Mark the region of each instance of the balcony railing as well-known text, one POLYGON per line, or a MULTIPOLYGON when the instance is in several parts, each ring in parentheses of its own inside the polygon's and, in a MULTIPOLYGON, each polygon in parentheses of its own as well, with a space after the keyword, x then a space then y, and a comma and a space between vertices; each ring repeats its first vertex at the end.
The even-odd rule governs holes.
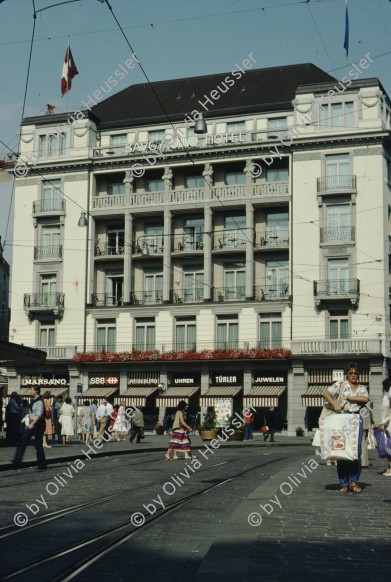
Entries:
POLYGON ((95 256, 119 256, 124 254, 124 242, 121 246, 120 244, 115 245, 111 245, 107 243, 96 243, 95 248, 95 256))
POLYGON ((151 291, 135 291, 131 292, 130 299, 130 303, 133 305, 148 305, 161 304, 163 300, 163 290, 153 290, 151 291))
POLYGON ((367 339, 347 339, 317 340, 292 341, 292 355, 326 356, 344 354, 342 355, 371 354, 382 354, 382 343, 380 339, 367 339))
POLYGON ((219 302, 242 301, 246 300, 245 286, 239 286, 237 287, 228 287, 216 288, 218 287, 213 288, 213 301, 219 302))
POLYGON ((288 228, 284 229, 283 228, 279 229, 269 229, 264 232, 257 233, 256 238, 256 247, 269 247, 267 248, 276 247, 287 247, 289 244, 289 233, 288 228))
POLYGON ((322 177, 317 179, 317 192, 325 192, 339 190, 356 190, 356 175, 337 175, 335 176, 328 176, 322 177))
POLYGON ((47 353, 47 360, 72 360, 73 356, 77 353, 77 346, 57 346, 55 347, 52 346, 48 347, 38 347, 47 353))
POLYGON ((355 227, 351 226, 345 226, 341 227, 332 227, 320 228, 320 243, 349 243, 355 241, 355 227))
MULTIPOLYGON (((214 232, 213 245, 214 249, 233 249, 245 250, 247 240, 246 237, 246 228, 242 229, 237 229, 225 230, 218 232, 214 232)), ((252 231, 249 231, 251 236, 252 238, 252 231)))
POLYGON ((243 350, 265 348, 277 349, 275 348, 289 349, 289 341, 282 345, 281 341, 277 340, 266 346, 261 342, 251 342, 235 339, 226 341, 218 341, 174 342, 154 343, 148 344, 144 343, 140 344, 135 343, 131 344, 122 344, 116 343, 115 346, 102 346, 99 344, 93 344, 85 347, 87 352, 97 351, 128 352, 135 350, 156 350, 162 353, 174 351, 190 351, 201 352, 205 350, 212 351, 218 349, 228 349, 235 348, 243 350))
POLYGON ((330 280, 318 281, 313 281, 313 290, 316 304, 319 305, 325 301, 332 301, 336 299, 341 300, 341 299, 348 300, 355 306, 358 304, 360 293, 360 281, 357 279, 328 279, 330 280))
POLYGON ((289 286, 285 283, 275 284, 267 284, 258 286, 254 286, 254 299, 258 301, 276 301, 280 300, 289 299, 289 286))
POLYGON ((203 234, 197 235, 177 235, 173 237, 173 252, 187 252, 198 251, 203 250, 204 246, 203 238, 203 234))
POLYGON ((34 260, 47 259, 62 259, 62 245, 57 246, 38 246, 34 247, 34 260))
POLYGON ((203 201, 205 196, 205 188, 191 188, 193 189, 173 190, 170 191, 170 202, 173 203, 192 202, 196 202, 203 201))
POLYGON ((285 196, 289 195, 289 181, 282 181, 280 182, 272 182, 261 184, 254 184, 251 186, 252 192, 252 196, 274 197, 279 196, 285 196))
POLYGON ((42 200, 33 202, 33 214, 51 213, 56 212, 61 213, 65 211, 65 200, 61 199, 55 199, 51 200, 42 200))
POLYGON ((44 310, 63 309, 64 307, 65 293, 57 292, 47 293, 24 294, 24 308, 28 310, 33 310, 35 309, 44 310))
POLYGON ((204 300, 204 288, 202 287, 192 289, 181 289, 179 288, 171 290, 171 302, 175 304, 188 303, 202 303, 204 300))
POLYGON ((117 307, 123 305, 123 300, 122 296, 113 294, 104 293, 100 294, 95 293, 91 295, 91 304, 95 307, 117 307))
POLYGON ((141 236, 132 242, 133 254, 158 255, 163 254, 164 250, 164 235, 148 235, 146 236, 141 236))
POLYGON ((126 206, 126 199, 125 195, 109 195, 105 196, 92 196, 92 209, 99 209, 122 208, 126 206))

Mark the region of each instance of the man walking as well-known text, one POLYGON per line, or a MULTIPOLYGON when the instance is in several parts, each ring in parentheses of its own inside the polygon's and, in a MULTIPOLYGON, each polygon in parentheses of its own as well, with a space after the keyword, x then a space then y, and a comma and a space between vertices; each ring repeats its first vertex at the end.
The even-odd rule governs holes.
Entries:
POLYGON ((36 386, 32 386, 29 391, 30 395, 34 398, 30 404, 29 424, 20 439, 16 449, 14 458, 12 462, 16 466, 20 468, 26 448, 33 435, 35 438, 35 446, 38 466, 36 470, 44 470, 47 468, 43 445, 43 437, 45 430, 46 423, 45 420, 45 408, 43 400, 40 394, 40 388, 36 386))
POLYGON ((137 436, 136 442, 139 443, 143 434, 144 423, 144 419, 142 411, 137 408, 132 406, 134 408, 134 412, 131 414, 132 426, 130 439, 129 439, 132 444, 134 439, 137 436))
POLYGON ((107 401, 104 399, 98 407, 97 410, 96 415, 96 419, 99 424, 99 431, 97 437, 98 439, 103 440, 103 435, 105 431, 107 422, 107 401))

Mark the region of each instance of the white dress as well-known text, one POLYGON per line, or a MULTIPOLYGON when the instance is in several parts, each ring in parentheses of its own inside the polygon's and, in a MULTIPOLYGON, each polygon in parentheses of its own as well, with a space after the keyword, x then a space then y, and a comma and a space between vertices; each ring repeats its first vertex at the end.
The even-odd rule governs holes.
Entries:
POLYGON ((60 412, 61 424, 61 434, 64 436, 74 436, 74 425, 73 421, 74 409, 73 405, 68 404, 64 403, 61 408, 60 412))

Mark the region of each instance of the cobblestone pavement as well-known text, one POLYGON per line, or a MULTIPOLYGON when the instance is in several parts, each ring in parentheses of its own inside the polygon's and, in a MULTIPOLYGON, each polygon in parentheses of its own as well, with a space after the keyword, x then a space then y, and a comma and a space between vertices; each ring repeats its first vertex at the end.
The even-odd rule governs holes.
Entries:
MULTIPOLYGON (((219 449, 205 456, 202 442, 193 443, 193 449, 202 466, 187 478, 185 461, 165 463, 161 452, 155 452, 156 440, 149 449, 146 442, 140 455, 108 455, 86 461, 77 474, 70 469, 74 462, 60 459, 45 472, 37 472, 32 468, 8 471, 3 468, 0 484, 0 536, 13 523, 15 512, 24 512, 33 525, 32 504, 41 497, 48 507, 38 504, 37 518, 92 500, 98 500, 98 504, 30 530, 19 528, 16 534, 2 540, 1 572, 5 573, 40 556, 57 555, 64 545, 82 541, 99 532, 113 528, 136 512, 152 513, 157 519, 138 529, 109 553, 77 575, 75 580, 164 582, 187 581, 197 582, 320 581, 346 576, 378 582, 389 579, 389 566, 391 479, 380 475, 386 463, 370 453, 371 466, 363 471, 362 482, 365 488, 362 494, 339 495, 335 468, 319 464, 313 448, 308 446, 247 446, 243 443, 219 449), (248 523, 248 514, 258 514, 259 525, 255 527, 248 523), (54 484, 61 476, 67 482, 55 492, 54 484), (175 508, 168 506, 181 499, 186 500, 175 508), (114 500, 104 500, 111 495, 117 495, 114 500), (158 506, 159 495, 164 508, 158 506), (208 488, 201 496, 197 493, 208 488)), ((13 580, 54 581, 63 569, 50 562, 31 572, 16 575, 13 580)), ((168 437, 160 437, 163 451, 168 437)), ((72 555, 66 559, 72 565, 72 555)))

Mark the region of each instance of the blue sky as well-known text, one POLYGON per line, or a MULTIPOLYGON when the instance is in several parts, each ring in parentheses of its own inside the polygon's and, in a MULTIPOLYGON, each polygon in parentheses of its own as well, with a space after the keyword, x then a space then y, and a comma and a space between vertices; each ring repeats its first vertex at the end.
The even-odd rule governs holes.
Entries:
MULTIPOLYGON (((346 74, 346 60, 343 46, 345 25, 345 0, 196 0, 110 0, 113 10, 151 81, 230 71, 252 51, 258 68, 311 62, 340 79, 346 74)), ((129 57, 130 51, 107 6, 97 0, 81 0, 37 13, 35 34, 25 112, 26 116, 43 114, 47 103, 55 104, 56 112, 81 110, 81 102, 96 89, 129 57), (60 85, 62 66, 69 37, 78 72, 68 98, 61 98, 60 85)), ((33 22, 33 0, 4 0, 0 4, 0 49, 2 68, 0 83, 0 139, 15 151, 17 147, 33 22)), ((387 0, 349 0, 350 39, 349 62, 358 62, 368 51, 374 61, 366 72, 365 77, 378 77, 391 96, 391 2, 387 0)), ((0 234, 4 239, 10 202, 11 183, 0 184, 0 234)), ((128 85, 146 81, 141 71, 137 67, 112 92, 118 92, 128 85)), ((10 223, 7 235, 6 258, 11 261, 12 227, 10 223)), ((59 0, 35 0, 37 11, 59 0)), ((0 160, 10 151, 0 144, 0 160)))

